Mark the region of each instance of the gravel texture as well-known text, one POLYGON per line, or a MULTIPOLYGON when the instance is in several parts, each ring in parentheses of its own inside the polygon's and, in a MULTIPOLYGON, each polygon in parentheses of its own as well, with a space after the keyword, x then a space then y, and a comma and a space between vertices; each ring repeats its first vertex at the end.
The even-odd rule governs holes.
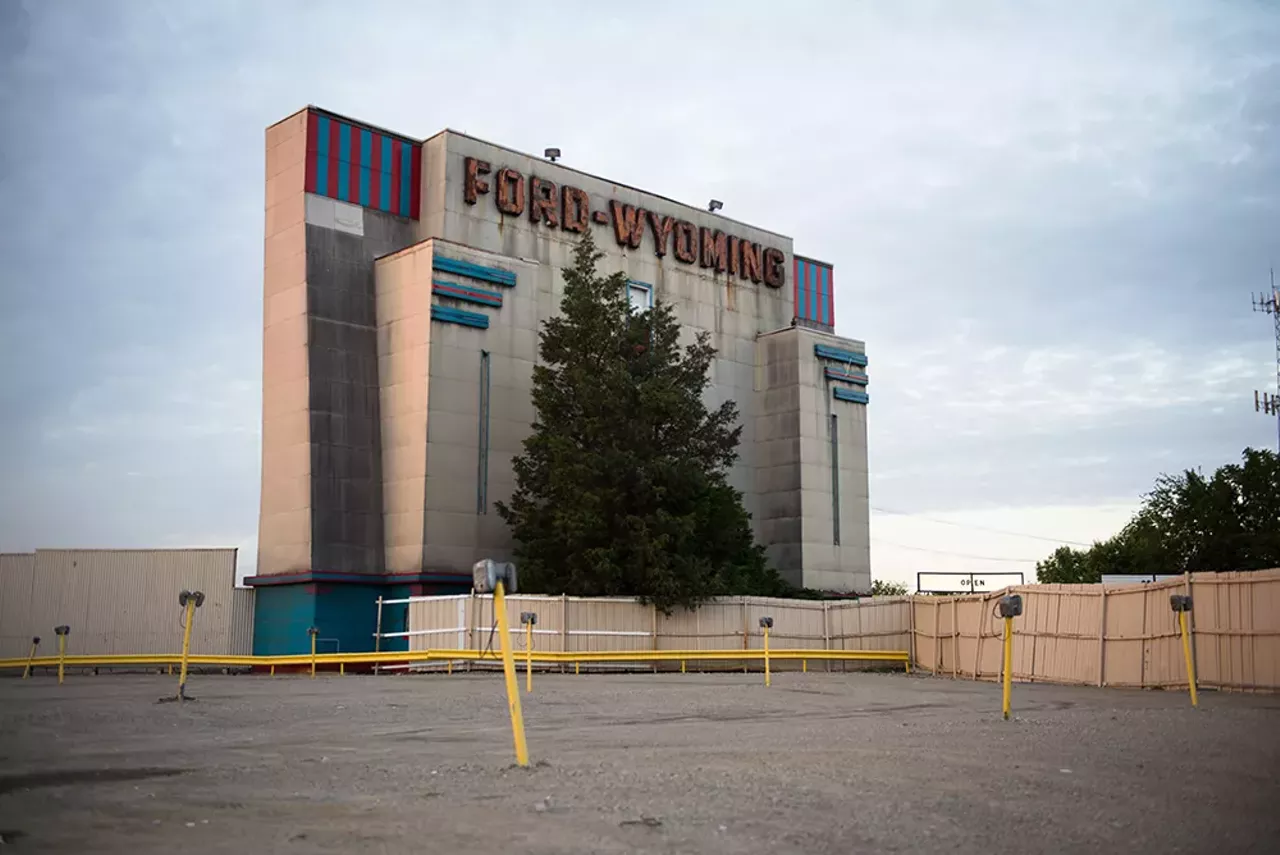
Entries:
POLYGON ((501 677, 495 675, 265 677, 194 675, 191 704, 157 704, 176 679, 156 676, 73 676, 61 687, 50 677, 0 680, 0 832, 8 852, 255 853, 541 853, 686 852, 773 853, 944 852, 955 853, 1280 852, 1280 697, 1203 693, 1198 711, 1183 693, 1017 685, 1014 720, 1001 721, 998 685, 892 674, 782 673, 767 690, 759 674, 535 675, 534 694, 523 696, 533 768, 515 769, 501 677))

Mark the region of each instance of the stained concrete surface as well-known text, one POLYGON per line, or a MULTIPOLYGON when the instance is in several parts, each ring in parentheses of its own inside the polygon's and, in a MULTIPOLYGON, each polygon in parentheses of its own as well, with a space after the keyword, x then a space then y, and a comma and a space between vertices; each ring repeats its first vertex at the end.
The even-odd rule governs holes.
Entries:
POLYGON ((174 689, 174 679, 156 676, 73 676, 60 688, 51 677, 0 680, 0 834, 13 852, 237 853, 280 852, 494 853, 1215 852, 1273 851, 1280 832, 1280 697, 1204 693, 1197 711, 1182 693, 1016 685, 1014 720, 999 719, 999 686, 893 674, 782 674, 765 690, 758 674, 535 675, 535 693, 523 697, 534 768, 514 769, 502 684, 496 675, 266 677, 195 675, 190 682, 193 704, 156 704, 174 689))

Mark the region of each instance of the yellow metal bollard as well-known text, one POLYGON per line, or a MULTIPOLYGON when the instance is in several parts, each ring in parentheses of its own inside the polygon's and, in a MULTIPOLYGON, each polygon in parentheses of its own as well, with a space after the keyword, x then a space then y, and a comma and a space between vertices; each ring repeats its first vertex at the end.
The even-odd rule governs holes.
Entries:
POLYGON ((1004 617, 1003 653, 1002 698, 1002 713, 1005 720, 1009 719, 1011 704, 1012 641, 1012 617, 1004 617))
POLYGON ((269 676, 275 676, 275 666, 274 664, 270 666, 270 669, 269 676))
POLYGON ((190 651, 190 643, 194 612, 197 603, 195 596, 188 596, 184 604, 185 611, 183 641, 180 666, 180 676, 177 696, 179 700, 185 699, 185 687, 187 676, 190 651))
POLYGON ((345 664, 344 662, 340 662, 340 676, 345 674, 345 664))
POLYGON ((1188 629, 1187 612, 1182 610, 1179 614, 1179 620, 1189 685, 1189 690, 1192 706, 1198 706, 1197 687, 1197 679, 1191 649, 1190 638, 1188 629))
POLYGON ((580 673, 580 663, 576 661, 575 661, 574 665, 575 671, 575 675, 579 675, 580 673))
POLYGON ((1023 607, 1021 594, 1010 594, 1001 597, 997 604, 996 612, 1004 621, 1003 654, 1002 697, 1002 713, 1004 720, 1008 720, 1010 715, 1011 700, 1012 652, 1013 618, 1021 615, 1023 607))
POLYGON ((494 619, 499 625, 499 638, 503 660, 504 679, 508 698, 514 744, 518 766, 528 767, 528 754, 511 642, 508 632, 503 580, 498 580, 494 586, 494 619))
POLYGON ((803 659, 805 660, 802 660, 802 673, 807 673, 807 659, 803 659))
POLYGON ((686 673, 686 664, 685 660, 681 660, 681 673, 684 674, 686 673))
POLYGON ((453 663, 451 659, 447 663, 447 674, 451 676, 453 669, 453 663))
POLYGON ((763 632, 764 669, 765 687, 771 686, 771 679, 769 641, 769 631, 773 624, 773 618, 767 616, 759 618, 759 624, 763 632))
POLYGON ((58 637, 59 653, 58 676, 58 683, 62 684, 64 680, 64 671, 66 648, 66 638, 70 631, 69 625, 62 625, 54 628, 55 633, 58 637))
POLYGON ((39 635, 32 638, 32 645, 27 664, 24 670, 22 679, 26 679, 29 678, 32 666, 32 661, 35 657, 40 639, 39 635))
POLYGON ((1193 707, 1198 706, 1197 681, 1189 631, 1188 615, 1192 608, 1192 601, 1190 596, 1180 595, 1171 595, 1171 605, 1178 618, 1188 680, 1190 698, 1193 707))
POLYGON ((316 666, 317 644, 318 628, 313 626, 307 630, 310 636, 311 654, 311 660, 310 675, 313 680, 316 676, 316 666))
POLYGON ((533 625, 531 622, 526 624, 526 649, 525 653, 526 677, 526 693, 531 693, 532 689, 532 679, 531 664, 533 637, 533 625))

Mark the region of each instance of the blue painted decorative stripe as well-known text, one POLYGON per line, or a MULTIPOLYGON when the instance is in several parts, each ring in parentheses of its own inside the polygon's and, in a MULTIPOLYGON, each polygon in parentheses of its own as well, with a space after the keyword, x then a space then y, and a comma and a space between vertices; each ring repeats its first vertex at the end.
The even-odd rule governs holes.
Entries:
POLYGON ((826 379, 847 382, 852 384, 865 386, 869 381, 868 375, 861 373, 851 373, 839 368, 826 367, 824 370, 824 375, 826 379))
POLYGON ((344 123, 339 123, 339 149, 338 158, 339 159, 337 197, 341 201, 352 201, 349 185, 350 171, 348 166, 351 155, 351 139, 352 127, 344 123))
POLYGON ((487 329, 489 325, 489 317, 483 314, 461 310, 456 308, 439 305, 431 305, 431 315, 434 320, 482 329, 487 329))
POLYGON ((867 366, 867 358, 864 354, 820 344, 815 344, 814 349, 815 355, 820 358, 843 362, 863 367, 867 366))
POLYGON ((477 304, 495 307, 501 307, 503 303, 503 297, 501 293, 443 281, 435 280, 432 284, 432 290, 434 294, 477 304))
POLYGON ((380 154, 379 191, 379 209, 386 211, 390 211, 391 198, 392 140, 390 136, 382 136, 380 144, 381 150, 380 154))
POLYGON ((516 285, 516 276, 515 272, 480 265, 436 254, 433 259, 433 265, 436 270, 505 286, 512 287, 516 285))
POLYGON ((836 386, 832 386, 833 397, 838 400, 861 404, 867 404, 870 400, 866 393, 859 391, 836 386))
POLYGON ((361 129, 360 134, 359 204, 366 207, 370 206, 370 183, 371 179, 370 168, 370 161, 373 142, 372 131, 361 129))

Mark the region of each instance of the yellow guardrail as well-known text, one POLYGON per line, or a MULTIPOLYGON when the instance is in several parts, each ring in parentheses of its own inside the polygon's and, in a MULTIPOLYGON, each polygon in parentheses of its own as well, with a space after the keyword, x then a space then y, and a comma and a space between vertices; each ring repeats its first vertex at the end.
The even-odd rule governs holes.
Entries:
MULTIPOLYGON (((901 664, 910 673, 909 653, 905 651, 872 650, 777 649, 765 650, 720 649, 716 650, 557 651, 533 651, 530 658, 533 663, 542 666, 560 664, 650 664, 660 662, 697 662, 720 661, 750 662, 777 661, 878 661, 901 664)), ((501 663, 501 658, 496 651, 440 649, 419 651, 390 651, 355 653, 299 654, 272 656, 191 654, 186 658, 189 666, 257 667, 308 666, 313 662, 318 666, 337 666, 387 664, 442 663, 465 661, 501 663)), ((27 667, 93 667, 162 666, 179 665, 183 659, 180 653, 167 654, 107 654, 52 656, 0 660, 0 669, 23 669, 27 667)))

